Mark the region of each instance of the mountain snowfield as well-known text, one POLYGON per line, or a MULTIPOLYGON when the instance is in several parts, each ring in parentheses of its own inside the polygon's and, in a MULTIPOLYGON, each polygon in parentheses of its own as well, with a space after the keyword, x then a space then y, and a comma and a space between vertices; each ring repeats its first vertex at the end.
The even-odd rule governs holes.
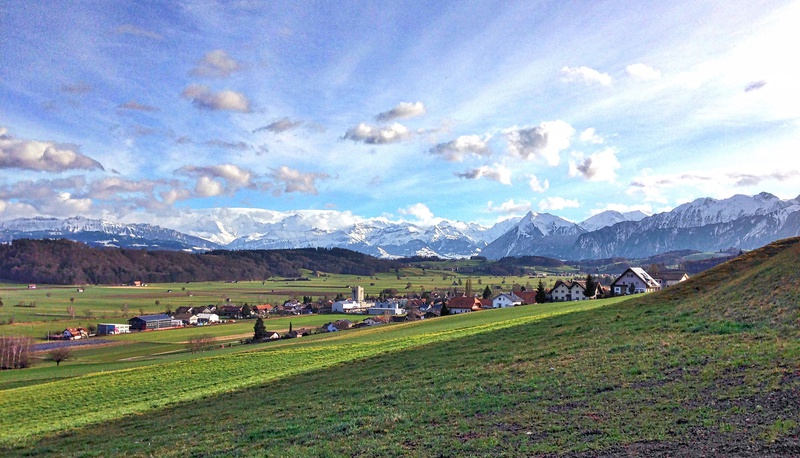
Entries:
POLYGON ((641 212, 605 211, 577 224, 552 214, 530 212, 522 218, 511 218, 488 227, 472 223, 444 220, 430 226, 390 221, 385 218, 365 219, 349 213, 330 210, 304 210, 292 212, 278 212, 264 209, 224 208, 195 211, 185 224, 172 229, 146 224, 125 224, 79 217, 63 219, 36 217, 0 222, 0 241, 5 242, 20 238, 67 238, 98 246, 108 246, 199 251, 221 248, 238 250, 319 247, 341 247, 384 258, 415 256, 464 257, 480 255, 493 259, 509 256, 539 255, 565 259, 593 259, 618 256, 637 257, 684 249, 715 251, 730 248, 754 249, 780 238, 800 235, 800 198, 783 200, 767 192, 752 196, 738 195, 725 199, 702 198, 679 206, 671 211, 649 216, 641 212))

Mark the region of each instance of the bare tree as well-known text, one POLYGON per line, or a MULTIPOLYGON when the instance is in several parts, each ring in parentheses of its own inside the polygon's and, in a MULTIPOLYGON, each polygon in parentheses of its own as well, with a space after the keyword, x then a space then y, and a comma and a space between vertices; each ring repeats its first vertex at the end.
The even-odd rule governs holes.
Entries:
POLYGON ((71 319, 74 319, 76 314, 76 310, 74 306, 68 306, 66 310, 71 319))
POLYGON ((0 336, 0 369, 11 369, 28 367, 30 362, 29 357, 32 345, 32 339, 28 337, 18 336, 0 336))
POLYGON ((191 352, 195 353, 208 350, 211 347, 215 340, 213 336, 207 334, 203 334, 190 337, 188 341, 188 346, 191 352))
POLYGON ((86 310, 85 309, 84 314, 87 319, 91 319, 94 318, 94 312, 91 310, 86 310))
POLYGON ((123 317, 127 318, 129 311, 129 307, 127 303, 124 303, 121 308, 122 313, 123 317))
POLYGON ((57 366, 61 364, 59 363, 66 360, 71 357, 71 350, 67 347, 63 346, 61 347, 57 347, 50 350, 49 355, 49 359, 56 362, 57 366))

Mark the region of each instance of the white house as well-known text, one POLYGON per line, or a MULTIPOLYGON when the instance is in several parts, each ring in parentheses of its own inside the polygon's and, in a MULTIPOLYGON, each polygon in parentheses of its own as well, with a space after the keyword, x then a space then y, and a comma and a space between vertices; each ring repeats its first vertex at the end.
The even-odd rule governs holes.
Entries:
POLYGON ((561 280, 558 280, 553 287, 550 292, 550 299, 553 301, 572 301, 572 296, 571 283, 565 282, 561 280))
POLYGON ((369 308, 371 304, 367 304, 356 301, 349 299, 335 302, 332 305, 332 312, 337 313, 359 313, 365 309, 369 308))
POLYGON ((196 315, 198 325, 199 324, 213 323, 217 323, 221 320, 218 315, 213 313, 201 313, 196 315))
POLYGON ((504 308, 517 306, 522 304, 523 300, 518 296, 512 292, 508 293, 501 294, 492 299, 492 308, 504 308))
POLYGON ((682 282, 688 279, 689 277, 687 273, 682 271, 666 271, 656 276, 656 280, 661 286, 663 288, 682 282))
POLYGON ((654 291, 662 289, 659 283, 640 267, 631 267, 621 274, 611 285, 611 289, 614 295, 621 295, 634 294, 654 291))
POLYGON ((406 312, 402 305, 400 301, 394 300, 390 300, 383 302, 376 302, 373 306, 368 309, 368 314, 373 315, 382 315, 386 314, 391 315, 402 315, 406 312))
POLYGON ((586 291, 585 282, 577 281, 573 281, 570 287, 570 292, 571 300, 575 301, 578 300, 585 300, 589 299, 585 294, 586 291))

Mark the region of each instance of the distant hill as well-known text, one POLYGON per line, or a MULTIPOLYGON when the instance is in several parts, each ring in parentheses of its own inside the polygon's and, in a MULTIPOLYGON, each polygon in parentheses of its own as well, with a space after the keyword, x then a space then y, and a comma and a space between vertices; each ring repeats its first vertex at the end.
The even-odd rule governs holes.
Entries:
POLYGON ((219 281, 260 280, 275 276, 290 277, 300 277, 300 269, 317 270, 326 272, 370 276, 377 272, 386 272, 397 267, 397 262, 378 259, 364 254, 339 248, 327 249, 268 250, 236 251, 218 250, 205 253, 190 253, 179 251, 149 251, 141 249, 109 248, 93 248, 82 243, 65 240, 36 240, 20 239, 10 244, 0 245, 0 279, 26 283, 71 284, 114 284, 129 283, 137 280, 149 282, 219 281))

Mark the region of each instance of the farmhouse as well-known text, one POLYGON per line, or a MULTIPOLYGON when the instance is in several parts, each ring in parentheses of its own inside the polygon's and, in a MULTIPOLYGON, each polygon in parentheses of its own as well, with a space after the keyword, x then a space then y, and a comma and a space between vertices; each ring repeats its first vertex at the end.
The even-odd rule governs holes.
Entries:
POLYGON ((145 315, 134 317, 129 320, 130 329, 139 331, 163 329, 173 327, 172 319, 169 315, 161 314, 157 314, 155 315, 145 315))
POLYGON ((456 314, 467 313, 482 310, 482 305, 481 300, 475 297, 460 296, 449 299, 447 306, 452 314, 456 314))
POLYGON ((212 313, 201 313, 196 315, 197 320, 197 324, 206 324, 219 323, 221 318, 216 314, 212 313))
POLYGON ((536 296, 537 292, 534 290, 532 291, 519 291, 515 293, 515 294, 522 299, 522 304, 536 304, 536 296))
POLYGON ((570 282, 566 282, 562 280, 557 280, 555 284, 551 290, 549 294, 550 300, 555 302, 560 301, 572 301, 572 286, 570 282))
POLYGON ((615 296, 640 293, 655 291, 661 289, 661 286, 646 272, 642 268, 636 267, 631 267, 621 274, 611 285, 611 290, 615 296))
POLYGON ((517 306, 523 303, 523 299, 512 292, 505 294, 501 294, 493 298, 491 304, 492 308, 505 308, 517 306))
POLYGON ((382 315, 386 314, 391 315, 403 315, 405 311, 400 302, 396 300, 387 300, 389 301, 375 303, 372 307, 368 308, 368 314, 373 315, 382 315))
POLYGON ((656 281, 664 288, 684 281, 689 278, 688 274, 684 271, 665 271, 655 276, 656 281))
POLYGON ((97 327, 97 335, 113 335, 126 333, 130 332, 130 324, 116 324, 100 323, 97 327))
POLYGON ((66 328, 62 334, 62 338, 68 340, 75 340, 83 338, 88 338, 88 332, 83 328, 66 328))

